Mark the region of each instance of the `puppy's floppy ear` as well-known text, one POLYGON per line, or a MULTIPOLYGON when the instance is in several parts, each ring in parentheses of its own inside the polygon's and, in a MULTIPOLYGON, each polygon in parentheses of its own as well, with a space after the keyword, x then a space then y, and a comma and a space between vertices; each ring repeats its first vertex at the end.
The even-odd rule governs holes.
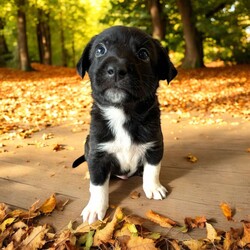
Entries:
POLYGON ((95 39, 95 37, 93 37, 90 42, 86 45, 85 49, 84 49, 80 59, 76 65, 77 73, 83 78, 86 72, 89 68, 91 63, 90 58, 90 51, 92 47, 92 45, 95 39))
POLYGON ((177 74, 177 70, 176 69, 170 60, 166 49, 162 47, 162 46, 158 40, 154 39, 157 48, 158 58, 158 66, 157 64, 158 70, 159 79, 162 80, 167 80, 168 84, 177 74))

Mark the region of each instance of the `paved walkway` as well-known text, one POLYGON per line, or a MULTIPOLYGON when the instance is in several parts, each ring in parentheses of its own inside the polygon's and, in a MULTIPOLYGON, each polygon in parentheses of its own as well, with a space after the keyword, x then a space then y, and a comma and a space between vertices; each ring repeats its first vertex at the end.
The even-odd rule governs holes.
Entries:
MULTIPOLYGON (((127 213, 134 213, 144 216, 145 212, 150 209, 167 216, 183 225, 185 217, 194 217, 203 215, 208 219, 214 219, 214 227, 225 230, 240 225, 240 220, 250 220, 250 153, 246 151, 250 146, 250 121, 242 118, 222 117, 222 119, 205 117, 203 119, 192 116, 180 118, 177 114, 162 114, 162 124, 165 142, 165 150, 161 175, 162 183, 169 189, 169 195, 164 201, 147 200, 143 192, 141 177, 133 177, 125 181, 121 180, 112 180, 110 187, 110 204, 122 206, 127 213), (235 211, 234 222, 228 222, 222 214, 219 204, 226 201, 235 211), (185 157, 190 153, 199 159, 196 163, 189 162, 185 157), (142 195, 137 199, 132 199, 128 196, 134 189, 142 195)), ((33 134, 31 138, 23 139, 4 140, 4 134, 0 138, 0 143, 6 146, 0 148, 0 201, 12 206, 26 209, 38 199, 44 200, 54 193, 63 198, 70 199, 70 203, 66 206, 64 211, 55 213, 44 219, 58 229, 65 227, 71 221, 80 221, 80 216, 81 211, 88 201, 89 194, 88 190, 89 180, 85 178, 87 167, 86 163, 75 169, 70 168, 73 160, 83 153, 83 142, 88 130, 88 124, 87 120, 83 125, 67 124, 46 129, 37 133, 33 134), (56 152, 52 150, 56 144, 63 145, 64 149, 56 152), (53 133, 53 138, 43 140, 49 133, 53 133)), ((176 231, 156 227, 150 223, 150 229, 170 234, 175 238, 201 237, 205 234, 205 230, 197 230, 188 235, 184 235, 176 231)))

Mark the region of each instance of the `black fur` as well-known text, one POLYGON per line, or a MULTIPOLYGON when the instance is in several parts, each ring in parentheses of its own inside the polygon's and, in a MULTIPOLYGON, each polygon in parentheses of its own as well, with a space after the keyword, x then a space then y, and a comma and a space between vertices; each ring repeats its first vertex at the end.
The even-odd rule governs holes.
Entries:
MULTIPOLYGON (((110 173, 116 175, 126 175, 127 173, 121 171, 121 167, 119 162, 114 155, 107 152, 98 150, 98 144, 114 140, 115 136, 110 129, 108 122, 102 114, 101 107, 105 107, 114 106, 123 109, 127 119, 123 126, 131 137, 133 143, 138 144, 155 141, 154 146, 148 149, 144 157, 149 164, 156 164, 161 161, 163 154, 163 141, 160 123, 160 110, 156 91, 159 85, 159 80, 166 80, 169 82, 176 76, 177 72, 170 60, 165 50, 158 41, 136 28, 131 28, 120 26, 116 26, 106 30, 93 38, 86 47, 77 65, 77 71, 82 78, 88 72, 91 82, 93 102, 91 113, 90 133, 86 141, 85 148, 85 155, 81 156, 73 163, 73 167, 76 167, 84 161, 88 161, 91 182, 96 185, 102 185, 105 181, 110 173), (117 90, 118 96, 118 101, 113 101, 108 92, 112 89, 111 97, 117 90), (102 52, 106 53, 101 56, 97 55, 102 52), (120 93, 122 93, 122 97, 120 99, 120 93)), ((138 163, 138 167, 142 166, 142 158, 138 163)))

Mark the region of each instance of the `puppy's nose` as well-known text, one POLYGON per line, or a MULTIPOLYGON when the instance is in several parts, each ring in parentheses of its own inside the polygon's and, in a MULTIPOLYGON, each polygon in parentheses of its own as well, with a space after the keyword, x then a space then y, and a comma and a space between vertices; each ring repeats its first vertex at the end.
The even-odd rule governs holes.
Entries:
POLYGON ((119 80, 124 78, 126 76, 127 72, 127 70, 125 66, 121 65, 118 65, 112 64, 108 66, 107 70, 107 74, 110 78, 114 77, 116 79, 114 80, 119 80))

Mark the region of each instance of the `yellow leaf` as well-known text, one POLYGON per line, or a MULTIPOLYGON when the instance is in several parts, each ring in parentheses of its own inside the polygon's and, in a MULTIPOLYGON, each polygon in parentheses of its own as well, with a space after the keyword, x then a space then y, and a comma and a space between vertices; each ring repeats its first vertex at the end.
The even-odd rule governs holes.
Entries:
POLYGON ((224 215, 227 219, 228 220, 232 220, 232 210, 228 204, 224 202, 220 204, 220 207, 224 215))
POLYGON ((213 226, 209 223, 206 222, 207 238, 209 240, 212 242, 216 241, 221 240, 221 237, 217 235, 217 233, 213 226))
POLYGON ((129 231, 133 234, 137 234, 138 232, 135 225, 133 224, 128 224, 128 226, 127 226, 129 231))
POLYGON ((132 250, 157 250, 157 248, 156 248, 153 240, 151 239, 144 238, 140 237, 131 237, 127 244, 127 249, 132 250))
POLYGON ((5 220, 4 220, 0 226, 0 231, 3 232, 6 230, 7 226, 11 225, 15 220, 17 218, 9 218, 5 220))
POLYGON ((51 213, 55 208, 56 206, 56 199, 55 194, 54 194, 49 197, 51 198, 49 198, 40 206, 39 211, 45 214, 51 213))
POLYGON ((206 249, 204 242, 205 241, 200 240, 196 240, 190 239, 192 240, 187 240, 183 242, 190 250, 197 250, 206 249))

